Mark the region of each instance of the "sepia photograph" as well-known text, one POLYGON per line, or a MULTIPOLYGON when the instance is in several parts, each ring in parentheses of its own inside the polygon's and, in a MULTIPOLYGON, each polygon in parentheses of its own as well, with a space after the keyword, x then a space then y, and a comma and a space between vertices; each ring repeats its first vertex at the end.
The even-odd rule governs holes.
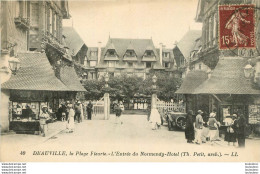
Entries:
POLYGON ((0 0, 1 46, 0 73, 1 80, 0 129, 0 162, 260 162, 260 0, 254 0, 83 0, 0 0))

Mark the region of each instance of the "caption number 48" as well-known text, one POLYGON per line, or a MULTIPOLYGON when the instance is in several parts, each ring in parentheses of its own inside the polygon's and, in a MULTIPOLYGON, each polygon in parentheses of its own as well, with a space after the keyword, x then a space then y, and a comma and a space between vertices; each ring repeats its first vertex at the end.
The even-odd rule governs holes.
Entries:
POLYGON ((21 155, 25 155, 27 153, 25 151, 21 151, 20 154, 21 155))

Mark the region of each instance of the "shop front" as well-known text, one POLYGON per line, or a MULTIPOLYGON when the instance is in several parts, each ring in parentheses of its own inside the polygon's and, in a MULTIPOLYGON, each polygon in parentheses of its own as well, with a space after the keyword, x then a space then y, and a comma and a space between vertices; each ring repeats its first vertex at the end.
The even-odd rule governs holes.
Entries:
MULTIPOLYGON (((7 96, 4 101, 1 101, 1 104, 5 103, 8 108, 8 112, 1 115, 1 120, 8 120, 8 125, 2 130, 2 126, 0 131, 6 131, 12 130, 18 133, 37 133, 39 130, 39 116, 41 115, 43 106, 47 106, 50 114, 53 120, 57 119, 56 118, 56 113, 61 103, 68 100, 73 101, 76 97, 77 91, 83 91, 84 89, 81 85, 79 90, 76 85, 81 82, 75 80, 72 82, 68 80, 64 82, 56 77, 52 67, 49 62, 45 54, 46 53, 19 53, 18 56, 21 62, 21 67, 17 73, 10 78, 7 82, 3 83, 1 87, 2 91, 8 91, 4 93, 9 96, 7 96), (73 83, 73 88, 70 86, 65 85, 68 83, 73 83)), ((68 76, 69 71, 65 74, 68 76)))
POLYGON ((238 57, 225 57, 220 59, 211 76, 211 77, 201 84, 193 93, 197 95, 209 95, 209 108, 210 112, 216 109, 217 111, 217 120, 224 125, 223 121, 224 121, 226 117, 234 114, 238 115, 242 115, 246 118, 248 126, 246 134, 255 133, 260 135, 260 109, 260 88, 256 86, 251 78, 246 78, 244 72, 244 68, 248 63, 247 59, 238 57))

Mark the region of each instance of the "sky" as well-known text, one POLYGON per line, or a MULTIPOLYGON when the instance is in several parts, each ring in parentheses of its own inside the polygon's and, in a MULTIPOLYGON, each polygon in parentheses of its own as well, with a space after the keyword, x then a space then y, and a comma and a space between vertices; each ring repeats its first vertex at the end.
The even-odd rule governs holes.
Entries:
POLYGON ((68 20, 64 20, 64 26, 73 26, 85 42, 85 44, 89 47, 97 46, 99 41, 102 42, 102 46, 105 46, 109 37, 114 38, 123 38, 152 39, 156 47, 158 47, 159 43, 163 43, 167 48, 173 48, 175 42, 180 40, 185 34, 190 29, 200 30, 202 25, 194 21, 196 14, 198 0, 119 0, 103 0, 93 1, 86 0, 84 1, 69 1, 69 10, 72 18, 68 20))

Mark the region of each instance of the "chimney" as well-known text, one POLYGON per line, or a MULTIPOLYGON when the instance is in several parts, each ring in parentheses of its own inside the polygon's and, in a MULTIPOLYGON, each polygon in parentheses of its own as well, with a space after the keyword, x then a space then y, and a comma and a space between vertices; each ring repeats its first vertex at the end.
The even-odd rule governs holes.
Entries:
POLYGON ((100 61, 101 57, 101 46, 102 42, 98 42, 98 56, 97 65, 100 61))
POLYGON ((160 61, 161 66, 162 64, 162 56, 163 44, 162 43, 158 44, 160 45, 160 56, 159 54, 160 61))

